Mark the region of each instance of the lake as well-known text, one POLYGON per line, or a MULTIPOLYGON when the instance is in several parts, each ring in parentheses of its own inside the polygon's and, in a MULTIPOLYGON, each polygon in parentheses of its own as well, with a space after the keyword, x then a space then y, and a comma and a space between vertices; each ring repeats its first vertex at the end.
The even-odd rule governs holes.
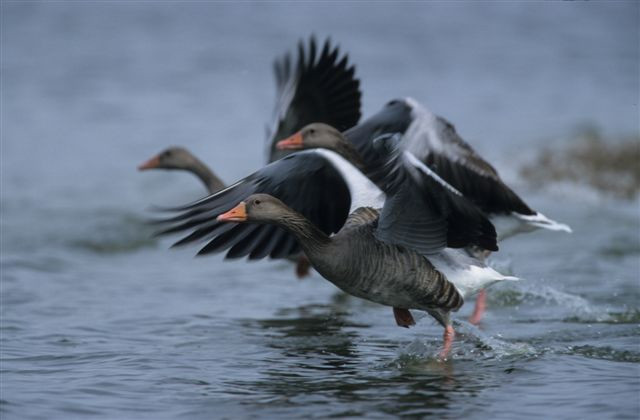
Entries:
POLYGON ((639 7, 637 2, 308 3, 136 2, 20 2, 2 1, 1 152, 0 412, 3 419, 72 418, 420 418, 639 418, 640 406, 640 200, 620 200, 565 181, 530 189, 519 169, 545 148, 561 148, 583 127, 597 127, 605 138, 638 134, 639 50, 639 7), (137 165, 170 144, 184 145, 205 160, 224 181, 233 182, 264 165, 264 128, 271 120, 275 91, 271 62, 313 33, 320 39, 330 36, 355 62, 363 91, 363 116, 371 115, 393 97, 412 96, 453 122, 463 137, 496 166, 505 180, 534 208, 573 227, 574 234, 538 232, 509 239, 490 259, 491 265, 523 281, 490 288, 487 315, 478 328, 466 322, 474 302, 468 302, 454 317, 458 333, 450 362, 438 362, 442 330, 429 316, 416 312, 417 326, 408 330, 396 327, 389 308, 347 296, 316 274, 298 281, 287 261, 225 262, 222 255, 195 259, 196 248, 169 250, 171 238, 157 240, 148 224, 150 205, 179 205, 206 194, 191 174, 135 171, 137 165))

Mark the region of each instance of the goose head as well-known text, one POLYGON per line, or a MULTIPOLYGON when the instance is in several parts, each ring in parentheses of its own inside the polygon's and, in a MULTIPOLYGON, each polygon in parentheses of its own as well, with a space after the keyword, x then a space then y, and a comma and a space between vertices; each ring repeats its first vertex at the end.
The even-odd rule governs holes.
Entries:
POLYGON ((158 169, 177 170, 186 170, 193 169, 196 165, 198 161, 188 150, 182 147, 173 146, 175 147, 169 147, 137 167, 140 170, 158 169))
POLYGON ((329 125, 322 123, 313 123, 304 127, 299 131, 287 138, 278 142, 276 146, 281 150, 292 150, 301 149, 322 148, 332 150, 340 149, 338 148, 347 141, 339 130, 329 125))
POLYGON ((267 194, 255 194, 250 196, 230 210, 217 216, 217 221, 242 223, 245 222, 270 223, 275 223, 286 217, 290 210, 286 205, 276 198, 267 194))

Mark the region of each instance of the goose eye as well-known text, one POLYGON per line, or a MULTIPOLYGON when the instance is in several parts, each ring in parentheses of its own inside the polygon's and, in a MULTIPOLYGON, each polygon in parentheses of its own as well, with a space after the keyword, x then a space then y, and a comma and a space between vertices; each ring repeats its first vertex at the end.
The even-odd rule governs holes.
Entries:
POLYGON ((255 200, 254 203, 256 205, 260 205, 261 201, 259 200, 255 200))
POLYGON ((315 129, 310 129, 309 132, 311 134, 315 134, 315 129))

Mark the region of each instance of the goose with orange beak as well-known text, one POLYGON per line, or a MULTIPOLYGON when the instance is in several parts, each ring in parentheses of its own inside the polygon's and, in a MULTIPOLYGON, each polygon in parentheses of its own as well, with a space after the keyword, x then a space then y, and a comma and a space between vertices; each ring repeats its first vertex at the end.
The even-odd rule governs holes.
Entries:
MULTIPOLYGON (((448 249, 438 251, 434 249, 429 257, 385 238, 389 237, 387 217, 379 214, 390 214, 394 209, 394 200, 388 200, 381 212, 368 207, 360 207, 351 214, 342 229, 334 235, 328 236, 303 216, 272 196, 264 194, 254 194, 217 218, 221 222, 251 223, 275 225, 294 235, 313 266, 323 277, 344 291, 354 296, 392 307, 397 324, 406 327, 415 324, 410 309, 424 310, 434 317, 444 328, 443 347, 438 357, 448 359, 455 334, 450 317, 450 312, 458 310, 462 305, 466 294, 473 291, 461 287, 449 278, 461 279, 459 273, 452 273, 450 263, 457 254, 455 250, 448 249)), ((474 287, 484 287, 496 281, 513 279, 499 274, 492 269, 475 267, 479 271, 484 271, 484 276, 474 287)), ((424 229, 419 224, 416 229, 424 229)))
MULTIPOLYGON (((361 95, 359 79, 355 76, 355 67, 349 61, 349 57, 328 39, 322 44, 318 44, 312 35, 308 43, 300 42, 298 46, 298 56, 294 57, 288 53, 276 60, 274 66, 277 95, 273 114, 275 118, 270 125, 267 141, 269 150, 268 161, 272 162, 290 154, 292 151, 276 149, 276 141, 288 136, 305 125, 317 120, 345 129, 356 124, 360 118, 361 95)), ((188 171, 197 176, 204 184, 210 194, 224 189, 225 185, 209 168, 186 149, 179 147, 170 147, 139 166, 139 170, 163 169, 188 171)), ((287 258, 296 261, 296 275, 301 278, 309 274, 309 262, 303 255, 296 255, 291 251, 298 247, 291 238, 287 239, 283 234, 264 242, 254 253, 244 254, 238 251, 239 247, 234 247, 226 257, 237 258, 247 256, 254 259, 268 255, 274 258, 287 258)), ((341 217, 339 224, 343 223, 346 214, 341 214, 321 225, 326 229, 338 229, 334 226, 341 217)))
MULTIPOLYGON (((482 210, 495 226, 499 242, 516 234, 541 229, 572 232, 569 226, 550 219, 530 207, 502 181, 497 171, 457 134, 454 126, 443 118, 432 113, 412 98, 389 101, 378 113, 343 133, 321 124, 310 124, 289 138, 277 143, 277 147, 287 150, 291 149, 324 148, 335 152, 348 160, 382 189, 380 182, 384 177, 375 161, 380 158, 374 149, 373 140, 380 135, 396 133, 400 137, 399 142, 411 166, 418 171, 435 173, 442 182, 449 185, 462 194, 482 210)), ((478 296, 475 309, 469 320, 474 324, 478 324, 482 318, 486 305, 486 295, 483 290, 478 296)), ((473 246, 466 249, 469 254, 483 260, 490 254, 489 250, 473 246)))
POLYGON ((343 132, 323 124, 309 124, 275 146, 283 150, 297 150, 315 148, 324 148, 336 152, 362 170, 364 174, 381 187, 380 180, 385 178, 375 160, 381 157, 374 149, 374 139, 384 135, 399 135, 398 142, 410 165, 419 171, 431 171, 481 209, 492 221, 496 227, 499 241, 516 234, 541 229, 571 232, 571 227, 550 219, 530 207, 508 186, 503 182, 495 168, 485 160, 467 143, 458 134, 454 126, 447 120, 434 114, 412 98, 391 100, 377 113, 355 126, 343 132))
MULTIPOLYGON (((480 211, 430 173, 416 172, 409 167, 402 153, 391 152, 378 169, 387 168, 392 177, 381 181, 390 199, 345 158, 332 151, 321 149, 314 149, 295 153, 271 164, 220 192, 190 205, 177 209, 183 213, 169 220, 173 225, 164 232, 192 231, 176 244, 182 245, 204 238, 212 238, 198 253, 203 254, 229 249, 228 255, 266 256, 268 252, 263 244, 275 244, 268 250, 286 249, 290 236, 321 275, 352 295, 392 306, 397 325, 405 327, 415 324, 409 309, 424 309, 435 317, 445 329, 445 346, 442 356, 447 357, 454 332, 447 314, 458 308, 464 298, 493 282, 511 279, 447 246, 462 247, 474 244, 496 251, 495 229, 480 211), (365 225, 369 232, 349 243, 345 238, 365 225), (344 220, 340 216, 345 209, 350 216, 337 228, 326 229, 327 222, 344 220), (390 271, 387 266, 394 267, 393 259, 398 259, 398 267, 390 271), (402 284, 399 278, 412 279, 402 284), (426 184, 430 188, 417 188, 426 184)), ((391 138, 380 139, 381 147, 395 147, 391 138)))

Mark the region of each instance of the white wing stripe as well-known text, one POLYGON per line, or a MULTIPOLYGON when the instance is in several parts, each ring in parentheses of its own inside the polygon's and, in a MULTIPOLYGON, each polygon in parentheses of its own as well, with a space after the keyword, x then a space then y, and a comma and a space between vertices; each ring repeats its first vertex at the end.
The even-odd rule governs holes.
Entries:
POLYGON ((413 154, 407 151, 403 151, 404 155, 411 164, 416 168, 420 170, 435 180, 453 193, 462 196, 462 195, 458 190, 448 183, 414 156, 413 154))
POLYGON ((385 194, 352 164, 336 153, 332 151, 324 149, 314 149, 313 152, 320 154, 330 162, 340 173, 346 182, 351 194, 351 206, 349 212, 350 213, 361 207, 370 207, 375 209, 379 209, 383 207, 385 199, 385 194))

